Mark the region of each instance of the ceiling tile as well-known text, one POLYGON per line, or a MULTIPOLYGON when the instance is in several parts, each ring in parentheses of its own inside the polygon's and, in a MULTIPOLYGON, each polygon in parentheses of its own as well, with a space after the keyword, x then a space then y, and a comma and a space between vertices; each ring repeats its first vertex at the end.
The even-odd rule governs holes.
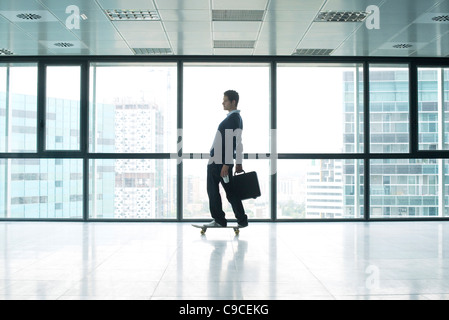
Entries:
POLYGON ((449 32, 449 24, 442 25, 424 24, 413 24, 406 29, 401 32, 396 36, 392 38, 392 42, 427 42, 437 38, 448 32, 449 32))
POLYGON ((305 33, 309 27, 309 23, 303 22, 265 22, 262 26, 259 39, 263 40, 277 38, 281 39, 292 38, 298 37, 297 38, 298 41, 305 33))
POLYGON ((116 21, 112 22, 117 28, 119 32, 124 33, 144 32, 148 33, 159 32, 164 32, 164 30, 161 22, 159 21, 116 21))
POLYGON ((165 21, 175 22, 198 21, 211 21, 211 11, 207 10, 158 10, 160 16, 162 21, 167 22, 165 21))
POLYGON ((16 23, 15 25, 25 32, 27 33, 34 34, 44 34, 49 33, 64 32, 68 32, 67 28, 61 22, 57 21, 55 22, 40 22, 30 23, 24 22, 16 23))
POLYGON ((38 23, 47 22, 58 21, 58 19, 50 12, 46 10, 13 10, 15 11, 7 10, 1 10, 0 13, 3 17, 10 21, 14 23, 23 23, 34 24, 38 23), (37 17, 37 20, 31 19, 27 19, 21 16, 37 17))
POLYGON ((322 9, 322 11, 365 11, 369 6, 374 5, 378 6, 386 0, 328 0, 322 9))
POLYGON ((214 32, 213 35, 213 39, 216 40, 257 40, 258 36, 258 32, 249 33, 251 32, 214 32))
POLYGON ((449 22, 437 24, 429 23, 432 14, 449 13, 449 0, 264 0, 45 0, 0 0, 0 10, 13 21, 19 12, 40 12, 48 17, 52 21, 22 21, 12 23, 0 14, 0 46, 10 47, 25 54, 41 54, 46 55, 61 54, 134 54, 128 46, 170 46, 176 54, 237 54, 235 50, 213 50, 213 40, 249 40, 256 41, 255 50, 241 50, 239 54, 270 55, 291 55, 297 48, 313 46, 317 48, 337 47, 332 55, 448 56, 449 22), (366 10, 369 5, 377 5, 380 9, 380 29, 368 29, 364 23, 343 24, 339 23, 313 23, 314 19, 320 10, 352 10, 357 11, 366 10), (211 9, 234 10, 267 10, 263 22, 238 22, 212 21, 211 9), (104 9, 137 9, 158 10, 162 21, 123 21, 111 22, 105 14, 104 9), (85 44, 87 48, 67 50, 56 48, 49 49, 41 44, 40 41, 63 41, 78 40, 85 44), (80 20, 79 29, 65 23, 73 12, 65 10, 70 6, 74 6, 87 16, 87 20, 80 20), (419 50, 403 49, 395 50, 388 46, 395 43, 419 43, 419 50))
POLYGON ((96 0, 103 9, 133 9, 137 10, 142 9, 155 9, 155 7, 152 0, 96 0))
POLYGON ((254 51, 254 49, 214 49, 214 54, 217 55, 252 55, 254 51))
POLYGON ((165 41, 167 37, 165 33, 163 32, 150 32, 152 33, 146 32, 142 32, 138 31, 140 32, 127 32, 123 33, 123 31, 121 34, 124 40, 129 41, 165 41))
POLYGON ((229 10, 265 10, 267 6, 268 0, 243 0, 245 1, 239 0, 212 0, 212 9, 229 10))
POLYGON ((308 11, 286 10, 270 10, 266 13, 264 21, 288 22, 303 22, 305 21, 311 23, 317 15, 317 11, 308 11))
POLYGON ((1 1, 0 2, 0 10, 45 10, 45 8, 39 3, 32 0, 3 0, 1 1))
POLYGON ((258 32, 261 26, 261 22, 246 22, 234 21, 230 22, 218 21, 214 21, 212 26, 214 32, 243 32, 241 31, 249 32, 258 32))
POLYGON ((144 41, 138 40, 133 40, 127 41, 128 45, 132 48, 169 48, 170 44, 168 40, 166 39, 161 41, 159 40, 148 40, 144 41))
POLYGON ((192 32, 210 30, 211 28, 211 22, 209 21, 196 21, 180 22, 176 22, 166 21, 168 22, 164 22, 165 30, 168 32, 192 32))
POLYGON ((39 3, 40 3, 45 6, 48 10, 55 11, 66 11, 67 8, 71 6, 75 6, 80 9, 81 12, 86 11, 90 11, 98 9, 99 7, 96 1, 76 0, 35 0, 39 3))
POLYGON ((210 10, 210 0, 191 0, 187 1, 183 0, 155 0, 157 9, 161 10, 162 9, 188 10, 210 10))
POLYGON ((327 0, 300 0, 302 1, 294 0, 277 0, 275 1, 270 1, 269 5, 268 10, 285 10, 290 11, 290 10, 294 11, 298 10, 303 11, 318 11, 327 0))
POLYGON ((440 56, 445 57, 449 56, 449 34, 447 34, 439 38, 434 40, 418 50, 415 55, 422 56, 430 57, 435 56, 440 56))
POLYGON ((330 37, 326 39, 314 38, 306 38, 301 41, 297 48, 300 49, 335 49, 339 47, 343 41, 343 40, 331 37, 330 37))

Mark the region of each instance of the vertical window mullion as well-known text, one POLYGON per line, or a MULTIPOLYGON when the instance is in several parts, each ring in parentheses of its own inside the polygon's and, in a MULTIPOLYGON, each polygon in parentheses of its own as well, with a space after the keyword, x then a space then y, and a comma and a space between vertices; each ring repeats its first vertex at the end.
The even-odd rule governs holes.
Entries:
POLYGON ((270 194, 271 214, 271 220, 276 222, 277 218, 277 161, 278 157, 277 150, 277 135, 274 133, 277 132, 277 63, 272 61, 270 74, 271 80, 270 86, 271 94, 271 104, 270 108, 271 112, 270 117, 270 127, 271 131, 270 142, 270 151, 271 155, 270 166, 270 176, 271 190, 270 194))
POLYGON ((370 67, 368 62, 364 62, 363 68, 364 86, 364 156, 365 154, 364 161, 364 220, 370 220, 370 159, 371 161, 370 152, 370 139, 371 135, 370 130, 370 67))
POLYGON ((42 62, 38 62, 38 85, 37 98, 38 108, 37 113, 38 111, 37 122, 37 153, 40 157, 44 154, 45 148, 45 144, 46 138, 45 133, 46 123, 45 125, 46 107, 46 65, 42 62))
MULTIPOLYGON (((177 125, 178 133, 183 131, 183 83, 184 75, 183 71, 184 65, 182 61, 178 61, 177 68, 177 125)), ((183 212, 183 163, 181 160, 177 165, 177 221, 181 221, 184 219, 183 212)), ((177 134, 177 144, 182 146, 178 151, 178 157, 183 158, 183 146, 182 148, 183 139, 182 135, 177 134)))
POLYGON ((411 157, 417 157, 418 149, 419 138, 418 129, 418 76, 417 67, 416 63, 409 63, 409 87, 410 119, 410 124, 409 122, 410 130, 409 142, 410 148, 410 153, 411 157))
POLYGON ((90 71, 88 62, 84 62, 81 66, 80 89, 80 136, 80 148, 83 158, 83 176, 82 180, 83 186, 83 210, 82 217, 84 221, 88 221, 89 217, 89 158, 88 156, 89 148, 89 82, 90 76, 89 71, 90 71))

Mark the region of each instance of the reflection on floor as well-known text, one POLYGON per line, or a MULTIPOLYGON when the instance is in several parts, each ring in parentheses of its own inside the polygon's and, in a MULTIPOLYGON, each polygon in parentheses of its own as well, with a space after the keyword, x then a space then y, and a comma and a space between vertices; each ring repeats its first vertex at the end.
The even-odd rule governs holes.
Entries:
POLYGON ((236 237, 232 229, 211 229, 203 236, 188 223, 136 223, 0 222, 0 300, 11 299, 263 299, 271 300, 280 299, 449 299, 449 222, 295 223, 253 223, 236 237))

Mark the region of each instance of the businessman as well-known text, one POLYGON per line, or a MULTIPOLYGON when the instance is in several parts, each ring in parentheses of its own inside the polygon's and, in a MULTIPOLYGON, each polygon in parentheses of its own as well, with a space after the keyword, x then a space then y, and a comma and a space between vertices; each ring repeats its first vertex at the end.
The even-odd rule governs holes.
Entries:
POLYGON ((242 162, 243 158, 243 149, 242 138, 243 122, 238 109, 239 95, 235 90, 229 90, 224 93, 222 106, 224 110, 228 112, 227 116, 219 125, 210 153, 210 158, 207 170, 207 190, 209 198, 209 206, 211 215, 214 220, 205 226, 227 227, 227 221, 222 206, 222 201, 219 190, 220 182, 225 191, 227 199, 231 205, 238 223, 239 227, 248 227, 248 218, 246 214, 241 200, 235 193, 233 189, 233 177, 234 159, 236 163, 235 168, 237 173, 243 172, 242 162))

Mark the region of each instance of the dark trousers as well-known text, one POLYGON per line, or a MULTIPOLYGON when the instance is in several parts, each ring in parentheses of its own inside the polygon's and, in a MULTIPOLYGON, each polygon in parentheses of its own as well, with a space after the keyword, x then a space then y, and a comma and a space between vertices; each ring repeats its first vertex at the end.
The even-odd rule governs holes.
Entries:
POLYGON ((248 218, 245 212, 242 202, 233 191, 233 177, 232 172, 233 166, 229 166, 229 177, 230 181, 226 184, 220 176, 223 165, 213 163, 208 165, 207 170, 207 190, 209 198, 209 206, 212 217, 216 222, 223 226, 227 226, 227 219, 226 221, 225 213, 222 208, 222 201, 219 190, 219 184, 221 183, 226 193, 227 199, 231 205, 238 223, 243 226, 248 226, 248 218))

